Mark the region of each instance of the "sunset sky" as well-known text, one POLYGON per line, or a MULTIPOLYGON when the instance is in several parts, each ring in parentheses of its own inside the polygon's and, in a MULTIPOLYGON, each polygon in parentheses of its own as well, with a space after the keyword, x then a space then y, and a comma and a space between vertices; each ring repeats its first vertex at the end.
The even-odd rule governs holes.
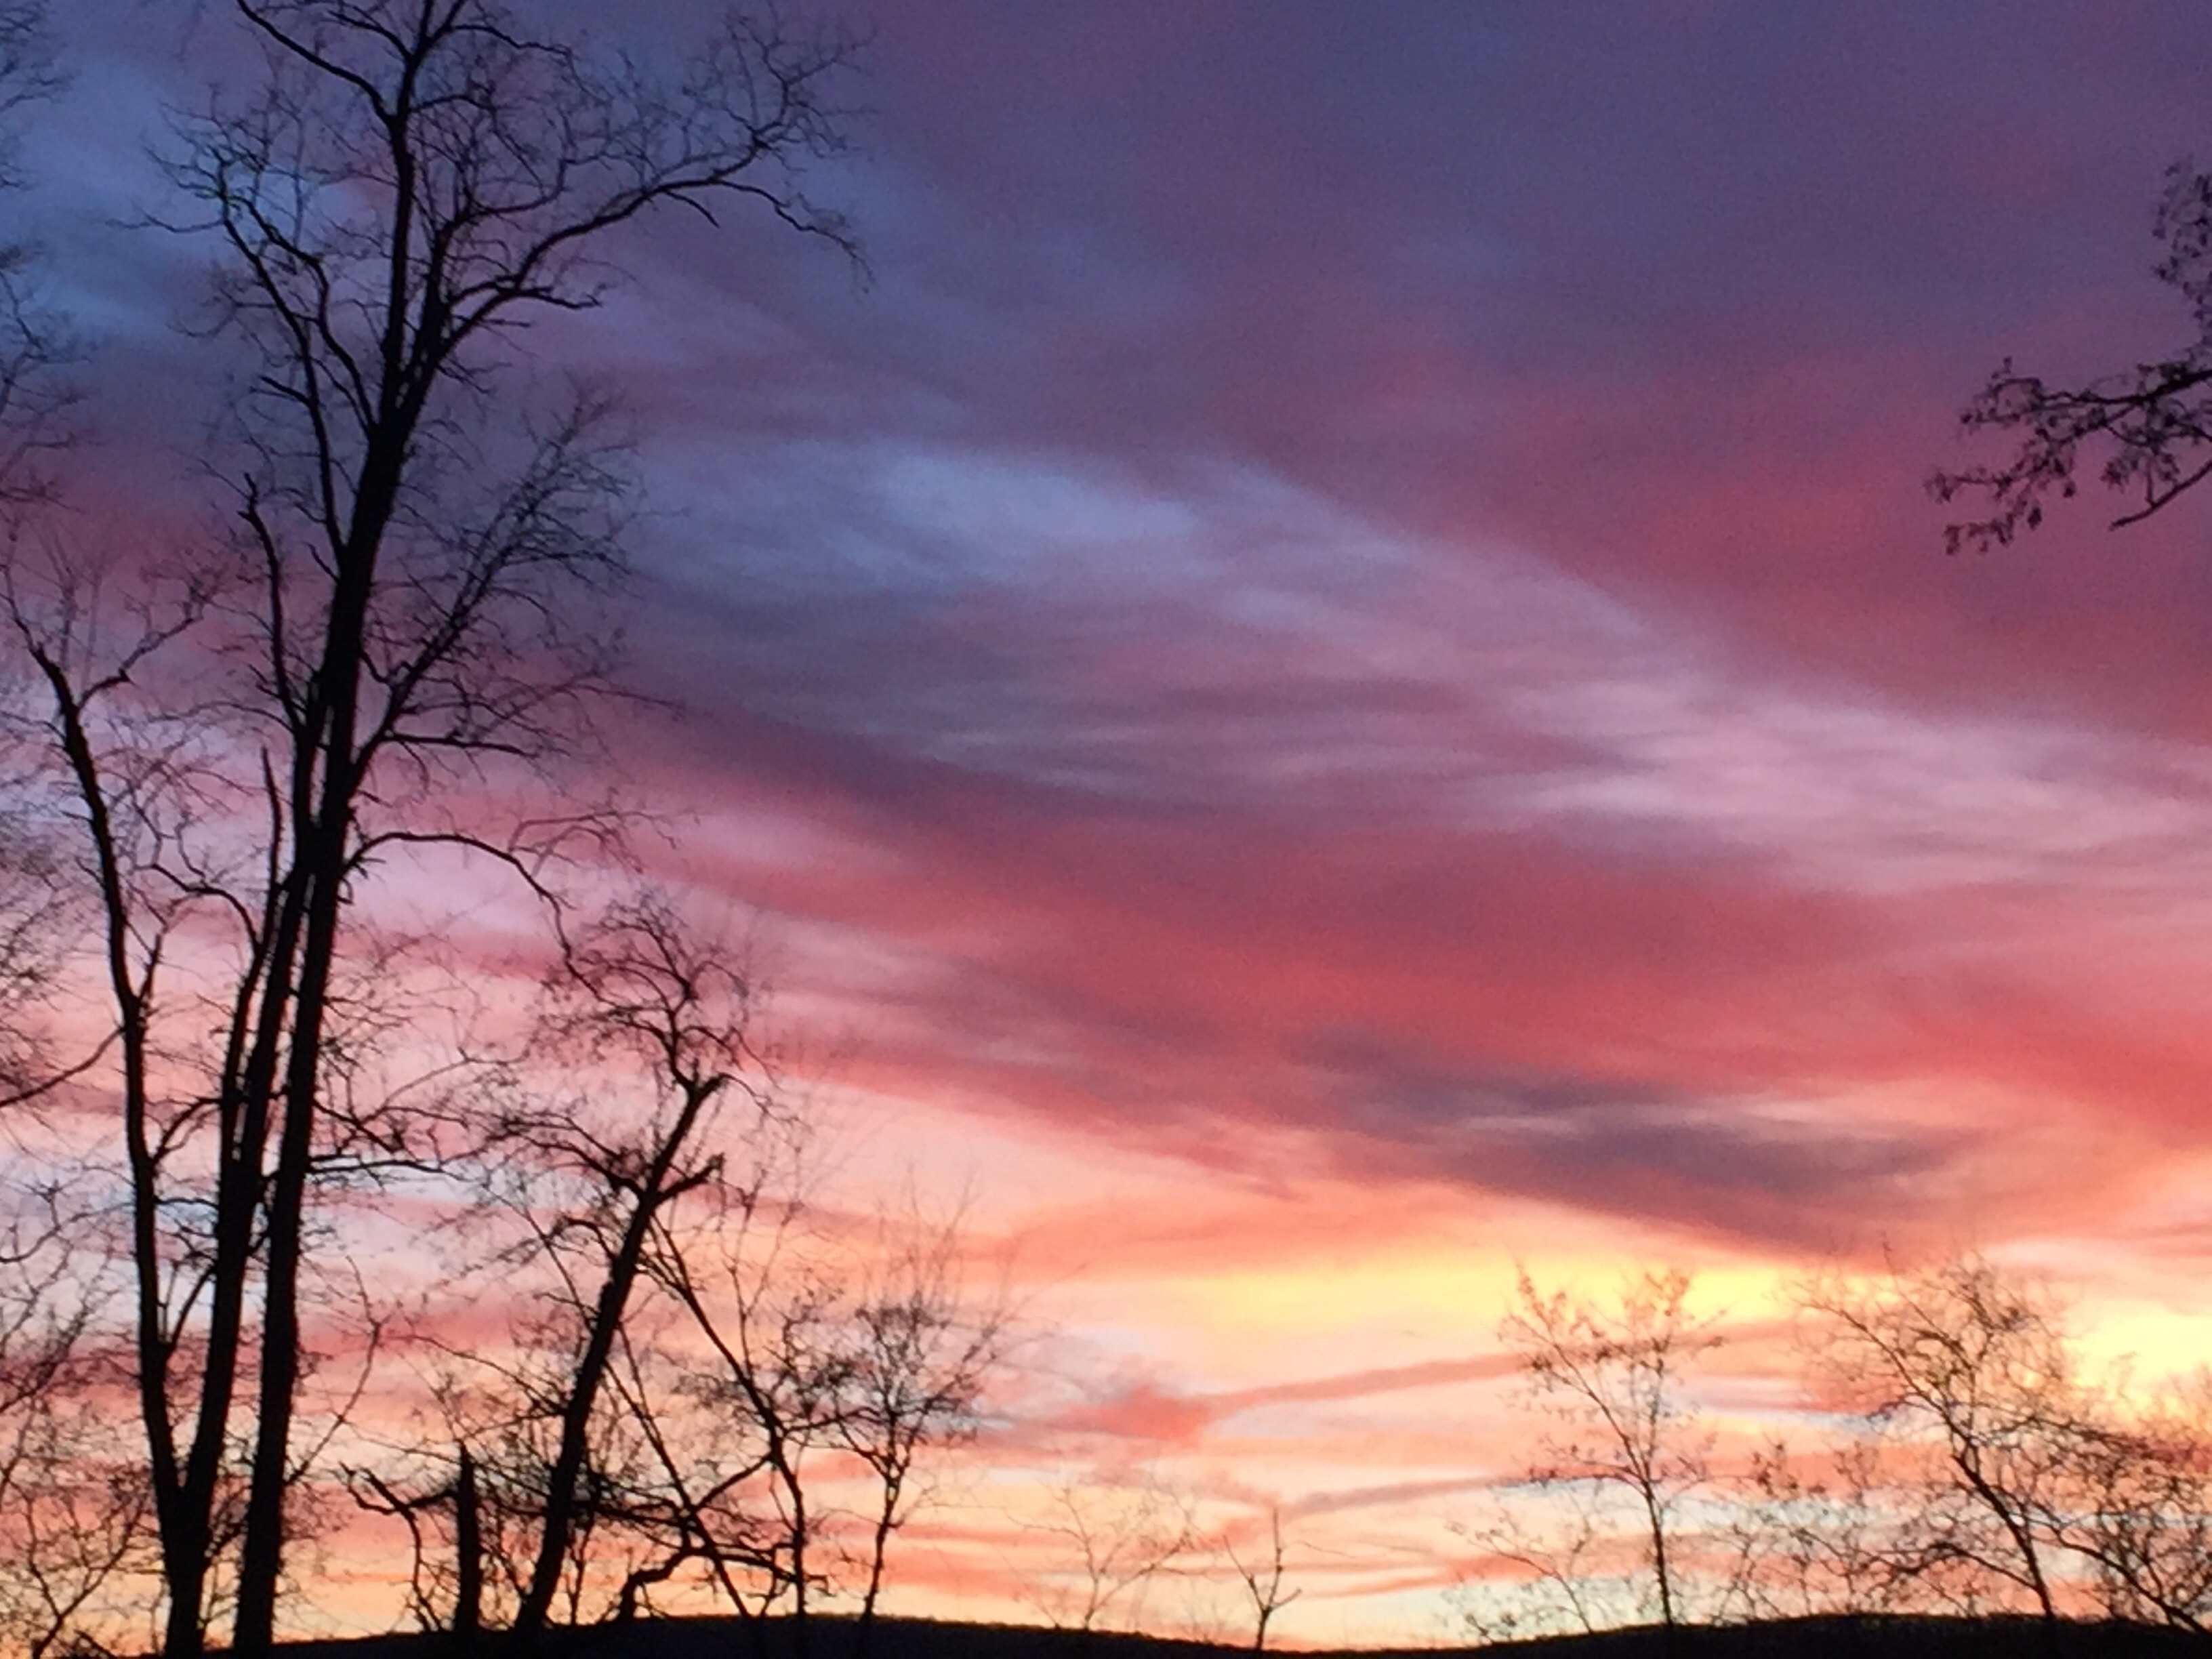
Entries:
MULTIPOLYGON (((1749 1329, 1705 1383, 1721 1412, 1786 1415, 1774 1287, 1832 1257, 1980 1247, 2076 1283, 2098 1351, 2158 1376, 2212 1354, 2212 493, 2125 532, 2093 493, 2004 552, 1946 557, 1929 472, 2001 453, 1960 436, 1956 413, 2000 360, 2075 380, 2179 347, 2192 320, 2152 276, 2151 216, 2166 166, 2212 143, 2212 10, 2193 3, 1362 3, 853 0, 852 154, 818 169, 811 193, 851 216, 868 272, 760 217, 655 219, 618 250, 635 278, 598 312, 534 331, 535 370, 617 387, 640 434, 635 675, 687 713, 622 730, 623 789, 672 815, 662 872, 758 923, 787 1024, 820 1050, 854 1178, 963 1189, 1035 1327, 1021 1401, 916 1534, 906 1607, 1008 1613, 1037 1484, 1148 1472, 1231 1513, 1282 1504, 1312 1588, 1281 1626, 1306 1642, 1431 1636, 1471 1495, 1522 1453, 1493 1333, 1516 1268, 1602 1288, 1626 1265, 1680 1262, 1749 1329)), ((84 512, 118 539, 204 513, 191 446, 222 386, 216 358, 180 333, 208 248, 131 225, 163 200, 145 149, 237 48, 227 20, 179 0, 67 4, 76 82, 28 135, 25 215, 96 358, 84 512)), ((711 13, 692 0, 637 0, 592 15, 672 47, 711 13)))

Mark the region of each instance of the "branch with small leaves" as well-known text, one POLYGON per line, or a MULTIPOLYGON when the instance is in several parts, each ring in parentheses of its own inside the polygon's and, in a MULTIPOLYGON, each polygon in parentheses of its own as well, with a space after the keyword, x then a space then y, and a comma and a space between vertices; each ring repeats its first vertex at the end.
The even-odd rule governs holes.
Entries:
POLYGON ((2164 251, 2154 274, 2187 303, 2197 337, 2171 356, 2069 387, 2019 370, 2006 359, 1960 416, 1968 434, 1992 431, 2022 434, 2008 461, 1934 473, 1929 489, 1940 503, 1983 501, 1985 513, 1945 526, 1946 551, 2001 548, 2042 526, 2050 502, 2077 495, 2085 465, 2094 465, 2098 483, 2136 502, 2112 520, 2114 528, 2137 524, 2163 511, 2212 476, 2212 175, 2186 160, 2171 168, 2153 229, 2164 251))

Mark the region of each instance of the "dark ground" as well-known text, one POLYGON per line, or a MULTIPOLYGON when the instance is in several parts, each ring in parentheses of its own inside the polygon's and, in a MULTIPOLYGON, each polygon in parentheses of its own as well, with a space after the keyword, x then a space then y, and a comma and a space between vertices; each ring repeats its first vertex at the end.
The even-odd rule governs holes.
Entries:
MULTIPOLYGON (((2063 1623, 2053 1633, 2027 1618, 1971 1620, 1869 1617, 1817 1619, 1678 1631, 1671 1645, 1656 1627, 1498 1644, 1482 1650, 1504 1659, 2192 1659, 2212 1655, 2212 1638, 2148 1626, 2063 1623)), ((528 1659, 859 1659, 856 1627, 848 1620, 817 1618, 801 1635, 782 1620, 750 1626, 728 1620, 660 1620, 550 1632, 529 1650, 528 1659)), ((879 1621, 866 1659, 1202 1659, 1250 1652, 1249 1645, 1220 1645, 1120 1634, 892 1620, 879 1621)), ((507 1659, 517 1652, 494 1636, 460 1648, 443 1636, 402 1636, 289 1644, 287 1659, 507 1659)), ((1426 1650, 1361 1651, 1358 1659, 1407 1659, 1426 1650)))

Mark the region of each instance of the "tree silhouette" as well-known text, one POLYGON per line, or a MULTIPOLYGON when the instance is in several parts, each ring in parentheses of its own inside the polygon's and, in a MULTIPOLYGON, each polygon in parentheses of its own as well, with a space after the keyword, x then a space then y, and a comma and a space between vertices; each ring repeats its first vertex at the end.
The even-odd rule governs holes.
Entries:
POLYGON ((2041 526, 2050 501, 2077 495, 2084 460, 2094 465, 2100 484, 2134 499, 2113 522, 2116 528, 2149 519, 2212 475, 2212 174, 2185 160, 2171 167, 2154 222, 2154 234, 2164 250, 2154 272, 2187 306, 2196 336, 2171 355, 2075 386, 2055 385, 2004 360, 1960 416, 1967 431, 1996 430, 2020 434, 2014 453, 2002 464, 1936 472, 1929 483, 1941 502, 1977 498, 1985 504, 1984 514, 1946 526, 1946 550, 1999 547, 2041 526))
POLYGON ((1530 1477, 1534 1484, 1586 1483, 1622 1490, 1634 1501, 1644 1530, 1661 1623, 1671 1632, 1681 1616, 1679 1577, 1669 1554, 1669 1532, 1680 1500, 1709 1479, 1708 1440, 1697 1431, 1682 1394, 1685 1365, 1718 1340, 1686 1306, 1691 1278, 1680 1271, 1647 1271, 1626 1282, 1613 1310, 1563 1291, 1543 1295, 1524 1270, 1518 1279, 1516 1309, 1498 1327, 1501 1341, 1518 1355, 1539 1398, 1555 1404, 1567 1428, 1546 1443, 1547 1463, 1530 1477))
MULTIPOLYGON (((246 1483, 233 1645, 252 1656, 271 1644, 292 1485, 313 1190, 336 1136, 332 1057, 345 1018, 349 918, 383 862, 434 847, 487 857, 543 890, 547 860, 619 825, 590 808, 487 826, 459 805, 488 775, 553 764, 587 738, 592 702, 609 686, 616 643, 592 610, 621 579, 624 481, 605 403, 586 395, 534 424, 509 420, 520 326, 532 314, 593 307, 618 275, 599 254, 609 232, 658 208, 751 201, 797 230, 848 246, 842 222, 807 204, 794 169, 838 143, 822 88, 846 52, 732 18, 672 81, 589 53, 492 0, 236 0, 235 16, 264 52, 261 78, 178 123, 166 167, 179 205, 167 222, 221 250, 210 331, 241 346, 247 366, 220 456, 238 533, 224 546, 103 573, 70 548, 18 551, 7 571, 6 617, 42 705, 45 745, 100 908, 100 977, 117 1032, 112 1074, 129 1182, 137 1390, 161 1546, 169 1659, 201 1651, 228 1483, 246 1483)), ((378 1132, 390 1157, 410 1155, 389 1124, 378 1132)))
POLYGON ((1148 1479, 1130 1478, 1108 1485, 1067 1479, 1048 1489, 1046 1517, 1031 1524, 1030 1530, 1052 1541, 1062 1560, 1054 1563, 1054 1577, 1067 1582, 1038 1590, 1040 1609, 1054 1626, 1088 1632, 1097 1629, 1110 1611, 1125 1602, 1133 1629, 1141 1618, 1145 1591, 1199 1541, 1192 1500, 1148 1479))
POLYGON ((2090 1563, 2107 1616, 2203 1632, 2212 1630, 2212 1377, 2201 1372, 2180 1386, 2169 1389, 2133 1413, 2122 1413, 2110 1400, 2075 1432, 2072 1492, 2057 1528, 2060 1540, 2090 1563))
POLYGON ((1007 1352, 1009 1319, 1002 1302, 975 1302, 965 1292, 958 1269, 962 1231, 957 1218, 933 1225, 911 1206, 906 1216, 885 1218, 878 1242, 882 1261, 860 1287, 846 1320, 853 1358, 835 1428, 837 1443, 866 1467, 875 1481, 876 1504, 869 1520, 866 1573, 859 1619, 863 1649, 872 1638, 891 1539, 915 1510, 917 1464, 927 1449, 971 1437, 978 1425, 984 1389, 1007 1352))
POLYGON ((1915 1271, 1895 1270, 1870 1285, 1833 1278, 1803 1287, 1802 1306, 1815 1318, 1816 1361, 1821 1374, 1868 1422, 1929 1436, 1940 1453, 1942 1475, 1917 1493, 1905 1534, 1889 1547, 1898 1572, 1917 1577, 1961 1568, 2027 1592, 2048 1626, 2059 1617, 2052 1555, 2062 1546, 2056 1519, 2064 1513, 2083 1413, 2063 1323, 2046 1294, 1975 1256, 1915 1271))
POLYGON ((1253 1651, 1265 1651, 1269 1627, 1275 1615, 1303 1594, 1302 1587, 1285 1588, 1286 1553, 1280 1504, 1269 1505, 1266 1550, 1251 1552, 1249 1559, 1237 1550, 1232 1540, 1224 1537, 1222 1547, 1252 1607, 1255 1623, 1253 1651))
POLYGON ((655 1099, 641 1121, 599 1134, 565 1103, 543 1115, 533 1114, 515 1133, 537 1152, 581 1175, 591 1188, 589 1205, 544 1234, 550 1250, 581 1240, 597 1283, 580 1307, 580 1345, 557 1414, 557 1446, 545 1481, 538 1543, 514 1617, 514 1628, 531 1632, 546 1623, 580 1521, 591 1431, 656 1238, 667 1231, 671 1207, 721 1178, 722 1158, 708 1149, 714 1113, 729 1097, 744 1097, 757 1114, 774 1109, 774 1076, 752 1026, 757 988, 720 943, 695 936, 666 899, 651 895, 621 904, 569 948, 558 975, 568 1006, 560 1035, 645 1072, 655 1099))

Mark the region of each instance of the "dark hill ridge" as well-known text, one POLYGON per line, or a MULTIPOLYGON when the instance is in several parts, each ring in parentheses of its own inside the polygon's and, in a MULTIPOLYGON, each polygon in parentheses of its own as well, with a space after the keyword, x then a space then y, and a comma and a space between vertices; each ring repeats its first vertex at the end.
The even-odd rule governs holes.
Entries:
POLYGON ((1999 1659, 1999 1656, 2021 1656, 2027 1659, 2163 1659, 2212 1655, 2212 1638, 2159 1626, 2113 1623, 2062 1623, 2051 1630, 2038 1619, 2012 1616, 1978 1619, 1862 1615, 1826 1617, 1678 1630, 1671 1650, 1664 1632, 1655 1626, 1501 1644, 1480 1650, 1499 1659, 1664 1659, 1671 1653, 1674 1659, 1999 1659))
MULTIPOLYGON (((1980 1620, 1870 1616, 1821 1618, 1678 1630, 1671 1644, 1657 1626, 1498 1644, 1479 1650, 1500 1659, 2201 1659, 2212 1654, 2212 1638, 2143 1625, 2065 1623, 2049 1632, 2037 1620, 2010 1617, 1980 1620)), ((803 1636, 785 1620, 751 1625, 725 1619, 666 1619, 549 1632, 531 1650, 533 1659, 857 1659, 857 1626, 845 1619, 816 1618, 803 1636)), ((877 1626, 868 1659, 1220 1659, 1250 1652, 1249 1644, 1212 1644, 1124 1634, 887 1619, 877 1626)), ((285 1644, 288 1659, 500 1659, 515 1650, 495 1635, 459 1650, 447 1637, 411 1635, 285 1644)), ((1344 1659, 1407 1659, 1470 1648, 1344 1650, 1344 1659)))

